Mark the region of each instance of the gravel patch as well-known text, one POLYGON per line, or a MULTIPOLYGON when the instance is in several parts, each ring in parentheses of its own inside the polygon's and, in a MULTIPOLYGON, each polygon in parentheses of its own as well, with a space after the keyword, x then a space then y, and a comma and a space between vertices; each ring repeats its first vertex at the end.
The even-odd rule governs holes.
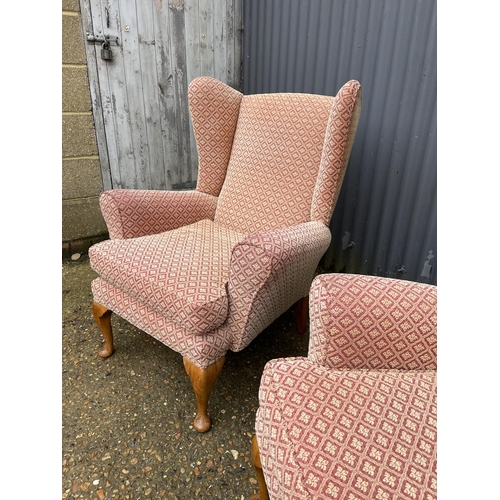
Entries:
POLYGON ((180 355, 116 315, 111 316, 116 350, 109 359, 100 359, 97 353, 103 340, 91 314, 92 297, 90 285, 96 274, 90 267, 88 258, 84 255, 79 260, 62 263, 62 498, 70 500, 210 499, 225 499, 245 500, 258 491, 250 453, 257 407, 260 378, 266 362, 274 358, 307 355, 309 334, 299 335, 295 328, 295 309, 291 308, 255 339, 252 344, 239 353, 228 352, 225 364, 213 388, 209 408, 213 426, 207 433, 199 434, 191 427, 197 409, 195 398, 180 355))

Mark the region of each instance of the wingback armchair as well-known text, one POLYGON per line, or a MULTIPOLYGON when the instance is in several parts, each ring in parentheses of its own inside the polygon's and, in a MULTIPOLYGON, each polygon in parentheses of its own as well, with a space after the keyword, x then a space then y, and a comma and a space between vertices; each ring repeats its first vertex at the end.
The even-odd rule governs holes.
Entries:
POLYGON ((310 291, 310 336, 308 357, 283 358, 269 361, 265 366, 260 385, 255 437, 252 444, 252 457, 261 491, 252 500, 347 499, 366 500, 436 500, 437 388, 436 384, 437 354, 437 286, 380 277, 326 273, 315 278, 310 291))
POLYGON ((110 239, 92 246, 89 251, 91 267, 100 275, 92 284, 94 317, 105 339, 99 355, 106 358, 114 352, 111 319, 112 311, 182 355, 199 405, 193 427, 200 433, 212 427, 207 408, 210 393, 228 350, 240 351, 280 315, 295 303, 303 304, 319 261, 331 242, 329 222, 338 197, 354 138, 361 108, 361 88, 357 81, 348 81, 335 97, 304 94, 282 93, 245 96, 220 81, 202 76, 189 85, 189 104, 199 157, 199 171, 196 190, 190 191, 111 190, 101 193, 100 206, 109 231, 110 239))

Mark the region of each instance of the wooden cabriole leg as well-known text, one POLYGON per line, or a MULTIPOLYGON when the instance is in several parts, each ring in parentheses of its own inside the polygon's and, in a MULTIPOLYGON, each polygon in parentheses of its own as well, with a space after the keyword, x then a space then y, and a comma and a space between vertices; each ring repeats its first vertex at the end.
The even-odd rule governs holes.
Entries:
POLYGON ((303 334, 307 331, 308 326, 309 312, 309 296, 305 296, 299 300, 296 304, 296 325, 298 333, 303 334))
POLYGON ((267 487, 263 473, 258 446, 256 435, 255 434, 252 441, 251 454, 252 462, 257 479, 259 488, 259 493, 250 497, 250 500, 269 500, 269 497, 267 487))
POLYGON ((211 427, 211 420, 207 412, 208 403, 211 392, 216 379, 222 369, 225 359, 225 355, 205 369, 200 368, 187 358, 183 356, 184 367, 190 379, 196 398, 198 407, 196 416, 193 424, 194 428, 197 432, 207 432, 211 427))
POLYGON ((99 354, 100 357, 107 358, 113 354, 113 337, 111 323, 111 317, 112 311, 98 303, 94 301, 92 308, 93 316, 104 338, 104 346, 100 349, 99 354))

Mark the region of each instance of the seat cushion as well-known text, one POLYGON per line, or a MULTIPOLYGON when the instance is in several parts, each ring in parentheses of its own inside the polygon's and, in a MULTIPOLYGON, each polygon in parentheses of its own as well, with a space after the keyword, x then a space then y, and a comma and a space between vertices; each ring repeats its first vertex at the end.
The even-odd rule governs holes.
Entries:
POLYGON ((321 366, 305 358, 289 358, 270 361, 264 369, 259 394, 260 406, 257 414, 256 429, 263 469, 271 499, 289 499, 420 499, 430 500, 436 498, 436 371, 354 370, 339 371, 321 366))
POLYGON ((227 317, 228 307, 227 284, 232 250, 236 244, 245 238, 244 234, 225 228, 209 220, 202 221, 174 230, 154 235, 122 240, 118 239, 104 241, 92 247, 89 252, 91 266, 104 279, 116 287, 192 333, 199 335, 208 332, 221 325, 227 317))

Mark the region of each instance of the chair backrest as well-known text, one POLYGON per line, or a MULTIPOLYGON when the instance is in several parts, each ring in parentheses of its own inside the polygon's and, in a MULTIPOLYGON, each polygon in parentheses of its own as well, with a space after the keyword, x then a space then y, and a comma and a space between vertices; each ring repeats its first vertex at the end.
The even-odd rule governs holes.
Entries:
POLYGON ((359 83, 353 80, 344 85, 336 97, 307 94, 286 93, 264 94, 244 96, 221 82, 207 77, 200 77, 190 84, 190 105, 199 156, 199 176, 197 189, 219 197, 215 218, 216 222, 247 234, 318 220, 328 224, 341 187, 361 110, 361 91, 359 83))

